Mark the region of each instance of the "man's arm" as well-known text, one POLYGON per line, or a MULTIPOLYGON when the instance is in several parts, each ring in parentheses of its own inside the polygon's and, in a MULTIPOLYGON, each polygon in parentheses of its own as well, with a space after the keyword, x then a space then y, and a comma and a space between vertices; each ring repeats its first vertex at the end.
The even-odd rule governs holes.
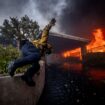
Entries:
POLYGON ((53 25, 54 26, 56 21, 57 20, 53 19, 49 22, 48 26, 47 24, 43 30, 41 38, 39 42, 39 44, 44 45, 46 45, 48 40, 49 32, 53 25))
POLYGON ((42 32, 41 38, 37 40, 34 40, 33 43, 37 48, 44 46, 46 46, 48 40, 49 32, 52 26, 54 26, 56 22, 57 21, 53 18, 49 23, 50 24, 46 25, 42 32))

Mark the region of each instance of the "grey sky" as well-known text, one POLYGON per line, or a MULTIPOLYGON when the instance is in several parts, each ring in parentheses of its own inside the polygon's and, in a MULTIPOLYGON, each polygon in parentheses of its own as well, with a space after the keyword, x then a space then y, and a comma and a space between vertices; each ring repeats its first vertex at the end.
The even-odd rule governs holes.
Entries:
POLYGON ((57 24, 55 28, 55 31, 58 31, 59 24, 59 20, 61 13, 62 15, 62 10, 66 7, 66 3, 65 1, 67 0, 57 0, 59 1, 53 0, 46 0, 46 2, 43 0, 1 0, 0 3, 0 12, 1 16, 0 18, 1 24, 5 18, 9 18, 10 16, 13 17, 13 16, 16 17, 16 16, 19 17, 24 16, 26 14, 31 18, 34 20, 38 21, 39 25, 42 27, 44 27, 48 22, 51 18, 55 17, 57 20, 57 24))
POLYGON ((15 16, 19 17, 24 15, 26 14, 31 18, 34 20, 38 21, 39 25, 43 28, 44 24, 45 26, 49 20, 53 17, 55 17, 57 20, 57 25, 55 26, 55 30, 58 31, 79 36, 88 37, 90 33, 91 33, 93 29, 100 27, 104 28, 105 26, 105 0, 0 0, 0 24, 5 18, 9 18, 9 16, 15 16))

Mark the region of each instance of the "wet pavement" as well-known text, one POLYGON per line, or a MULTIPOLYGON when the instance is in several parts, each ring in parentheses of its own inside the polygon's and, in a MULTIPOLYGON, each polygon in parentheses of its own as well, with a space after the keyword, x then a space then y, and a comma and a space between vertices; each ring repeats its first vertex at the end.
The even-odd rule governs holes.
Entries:
POLYGON ((88 72, 82 72, 81 68, 77 67, 66 68, 67 66, 67 64, 64 68, 64 65, 50 65, 46 70, 45 87, 41 97, 39 101, 38 105, 105 105, 105 83, 104 79, 101 78, 101 80, 99 79, 95 79, 90 76, 92 75, 86 75, 90 73, 88 72), (81 69, 80 70, 80 71, 77 70, 81 69))

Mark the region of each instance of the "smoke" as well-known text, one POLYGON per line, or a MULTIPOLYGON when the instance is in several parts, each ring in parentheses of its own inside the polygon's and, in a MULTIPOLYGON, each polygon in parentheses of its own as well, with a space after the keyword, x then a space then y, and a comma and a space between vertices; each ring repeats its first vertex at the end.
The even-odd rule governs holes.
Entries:
POLYGON ((27 13, 27 11, 29 10, 32 12, 28 12, 28 13, 33 19, 35 18, 41 26, 43 26, 48 23, 49 20, 53 17, 55 17, 57 21, 57 23, 55 27, 54 26, 55 30, 53 31, 57 31, 62 32, 68 34, 70 34, 83 37, 90 38, 90 36, 92 32, 95 28, 101 28, 105 27, 105 21, 104 23, 105 15, 105 1, 103 0, 45 0, 47 1, 41 0, 29 0, 28 6, 25 13, 27 13))
POLYGON ((1 25, 4 19, 8 19, 9 17, 13 17, 20 16, 21 13, 24 8, 24 7, 26 4, 28 0, 0 0, 0 23, 1 25))
POLYGON ((33 19, 37 20, 40 26, 43 27, 46 25, 51 18, 56 18, 57 22, 56 26, 54 30, 54 31, 58 31, 59 29, 59 21, 61 17, 63 9, 66 7, 66 0, 45 0, 47 1, 41 0, 29 0, 29 1, 26 6, 24 12, 23 10, 23 14, 28 14, 28 16, 29 16, 33 19))
POLYGON ((65 6, 67 5, 66 2, 66 0, 47 0, 45 1, 41 0, 37 0, 37 6, 40 12, 47 18, 55 17, 56 18, 60 18, 61 14, 62 14, 62 10, 67 7, 65 6))
POLYGON ((64 10, 63 9, 62 14, 61 18, 62 17, 60 21, 60 28, 65 32, 63 33, 71 34, 84 37, 90 37, 91 33, 95 28, 101 28, 105 27, 105 0, 66 0, 67 4, 68 4, 64 10))
POLYGON ((20 17, 25 15, 26 14, 32 19, 37 21, 41 27, 42 28, 46 25, 51 18, 56 18, 57 22, 56 26, 53 28, 55 28, 54 31, 59 31, 68 34, 70 34, 85 37, 90 37, 91 33, 93 30, 93 29, 101 27, 101 28, 105 27, 105 0, 0 0, 0 21, 2 24, 3 19, 7 18, 14 16, 20 17))
POLYGON ((21 16, 22 14, 22 16, 26 14, 32 19, 35 20, 42 26, 48 23, 47 22, 47 21, 44 17, 39 11, 37 7, 36 2, 35 0, 29 0, 26 6, 24 8, 26 9, 23 9, 21 16))
POLYGON ((25 14, 29 16, 32 19, 37 21, 41 27, 41 28, 45 26, 51 18, 56 18, 57 22, 56 26, 54 30, 54 31, 58 31, 59 29, 59 21, 61 17, 60 17, 62 13, 62 10, 66 7, 66 3, 65 1, 67 0, 45 0, 47 1, 41 0, 7 0, 9 1, 5 0, 1 0, 3 1, 0 1, 0 12, 1 14, 0 21, 3 21, 3 19, 8 18, 10 17, 8 16, 20 17, 25 15, 25 14))

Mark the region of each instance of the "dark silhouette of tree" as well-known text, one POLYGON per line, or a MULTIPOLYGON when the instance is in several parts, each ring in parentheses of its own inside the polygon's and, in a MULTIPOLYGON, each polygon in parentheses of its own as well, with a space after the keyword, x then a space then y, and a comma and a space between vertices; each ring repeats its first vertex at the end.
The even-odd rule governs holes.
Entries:
POLYGON ((10 17, 9 21, 8 19, 5 19, 2 26, 0 26, 0 34, 4 36, 10 40, 11 39, 17 39, 19 41, 22 39, 33 38, 33 35, 39 31, 39 26, 37 22, 32 20, 26 15, 23 17, 22 16, 20 20, 16 17, 10 17))

